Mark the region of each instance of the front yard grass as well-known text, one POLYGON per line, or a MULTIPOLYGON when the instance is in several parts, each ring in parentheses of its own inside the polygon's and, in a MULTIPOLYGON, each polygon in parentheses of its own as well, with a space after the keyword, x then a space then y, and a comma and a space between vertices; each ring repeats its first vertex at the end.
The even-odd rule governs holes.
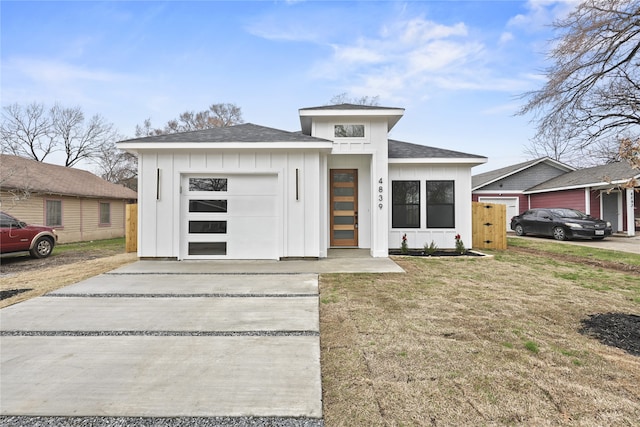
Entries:
MULTIPOLYGON (((640 417, 640 355, 606 345, 583 331, 586 322, 598 313, 614 313, 625 318, 636 319, 640 312, 640 274, 574 261, 584 255, 574 252, 570 261, 555 257, 551 252, 557 245, 546 243, 547 247, 537 247, 538 255, 511 250, 493 253, 493 258, 396 258, 407 274, 344 274, 322 275, 320 284, 321 352, 324 415, 326 426, 489 425, 578 425, 582 426, 637 425, 640 417)), ((640 255, 629 255, 628 263, 640 263, 640 255)), ((609 258, 609 254, 595 254, 591 248, 588 256, 609 258)))

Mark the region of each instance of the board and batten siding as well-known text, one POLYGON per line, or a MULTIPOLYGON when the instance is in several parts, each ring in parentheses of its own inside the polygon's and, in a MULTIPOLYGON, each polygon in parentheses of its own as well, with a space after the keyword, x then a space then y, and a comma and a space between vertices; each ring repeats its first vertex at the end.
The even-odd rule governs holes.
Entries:
POLYGON ((263 150, 247 151, 220 150, 215 152, 181 151, 158 153, 139 153, 139 160, 139 193, 138 256, 144 258, 180 258, 181 236, 181 177, 186 174, 211 174, 221 177, 242 174, 274 174, 278 176, 279 231, 278 256, 283 257, 318 257, 320 244, 318 236, 320 227, 319 212, 319 197, 320 155, 316 150, 272 151, 263 150), (296 201, 296 168, 298 172, 298 198, 296 201))
POLYGON ((46 219, 46 213, 45 208, 47 199, 61 201, 62 211, 62 226, 54 227, 58 236, 58 243, 69 243, 83 241, 99 240, 125 237, 125 223, 124 219, 126 202, 122 200, 85 198, 67 196, 32 194, 26 199, 17 199, 9 193, 3 191, 0 197, 1 210, 29 224, 40 225, 45 225, 46 219), (107 225, 99 225, 99 202, 108 202, 111 206, 111 223, 107 225))
POLYGON ((402 237, 406 233, 409 248, 423 248, 425 244, 429 245, 432 241, 441 249, 455 249, 455 236, 459 234, 466 247, 471 249, 472 241, 472 201, 470 197, 471 191, 471 168, 467 165, 430 165, 408 164, 391 164, 389 168, 389 189, 387 209, 391 210, 391 183, 397 180, 401 181, 414 180, 420 181, 420 228, 392 228, 392 222, 391 213, 389 217, 389 248, 400 248, 402 237), (453 180, 455 195, 455 228, 449 229, 427 229, 426 224, 426 184, 427 180, 453 180))

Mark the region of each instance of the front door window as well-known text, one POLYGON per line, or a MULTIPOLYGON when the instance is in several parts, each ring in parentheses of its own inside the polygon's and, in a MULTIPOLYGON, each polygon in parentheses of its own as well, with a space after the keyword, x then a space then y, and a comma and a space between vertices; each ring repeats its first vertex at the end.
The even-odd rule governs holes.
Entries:
POLYGON ((331 246, 358 246, 358 223, 357 190, 358 186, 357 179, 357 169, 333 169, 330 171, 331 187, 330 207, 331 211, 331 231, 330 242, 331 246))

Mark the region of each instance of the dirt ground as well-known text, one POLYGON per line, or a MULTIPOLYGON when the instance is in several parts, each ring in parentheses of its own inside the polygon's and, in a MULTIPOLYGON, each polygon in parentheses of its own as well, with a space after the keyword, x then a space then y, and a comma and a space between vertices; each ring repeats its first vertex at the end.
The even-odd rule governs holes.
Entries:
POLYGON ((137 260, 136 253, 123 253, 108 249, 108 250, 71 251, 59 253, 43 259, 33 259, 28 256, 13 256, 0 258, 0 308, 4 307, 45 294, 59 288, 114 269, 137 260))

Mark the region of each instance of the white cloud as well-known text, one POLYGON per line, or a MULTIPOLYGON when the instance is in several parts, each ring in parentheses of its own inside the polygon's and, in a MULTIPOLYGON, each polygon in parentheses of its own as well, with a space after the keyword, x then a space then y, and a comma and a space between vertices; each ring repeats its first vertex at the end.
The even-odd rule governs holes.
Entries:
POLYGON ((102 70, 94 70, 64 62, 52 60, 38 59, 22 57, 15 57, 9 59, 2 67, 14 73, 24 75, 29 77, 36 82, 53 84, 77 81, 112 82, 120 79, 122 75, 108 71, 102 70))
POLYGON ((509 32, 503 32, 500 37, 499 39, 499 43, 502 45, 514 40, 514 36, 513 33, 509 32))
POLYGON ((566 17, 575 7, 579 2, 579 0, 528 0, 526 4, 527 13, 519 14, 510 19, 507 24, 508 27, 519 28, 528 31, 537 31, 547 29, 554 21, 566 17))

